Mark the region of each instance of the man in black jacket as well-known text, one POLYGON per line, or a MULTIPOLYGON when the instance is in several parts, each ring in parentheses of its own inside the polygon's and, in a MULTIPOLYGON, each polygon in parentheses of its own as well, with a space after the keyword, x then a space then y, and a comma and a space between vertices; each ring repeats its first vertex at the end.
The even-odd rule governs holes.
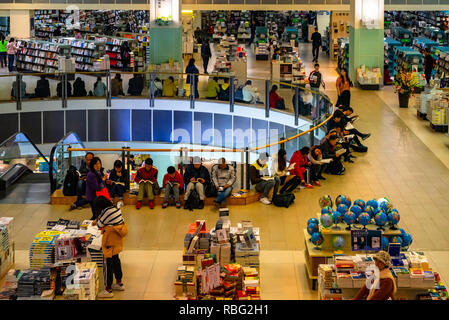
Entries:
POLYGON ((336 148, 338 140, 338 135, 332 135, 324 141, 320 146, 320 148, 322 151, 322 155, 323 159, 332 159, 332 160, 326 169, 326 172, 332 174, 341 175, 345 173, 345 169, 340 160, 341 155, 337 156, 336 152, 336 148))
POLYGON ((318 62, 319 50, 322 44, 322 40, 321 35, 318 31, 318 29, 319 28, 315 27, 315 31, 312 35, 311 37, 312 41, 312 46, 313 62, 318 62))
POLYGON ((200 203, 198 209, 204 208, 205 190, 205 186, 210 183, 210 176, 209 172, 201 163, 201 159, 198 157, 193 157, 193 164, 188 165, 184 174, 183 179, 186 185, 185 192, 184 200, 187 200, 191 192, 195 189, 198 193, 200 199, 200 203))
POLYGON ((144 83, 143 80, 142 76, 139 74, 134 74, 133 79, 132 77, 129 81, 128 88, 128 94, 132 96, 140 96, 143 90, 144 83))
POLYGON ((209 61, 212 55, 210 47, 209 40, 206 38, 203 42, 201 46, 201 55, 203 62, 204 73, 207 74, 208 74, 207 70, 209 61))
POLYGON ((41 75, 39 80, 37 82, 35 90, 35 96, 41 98, 46 98, 50 96, 50 90, 49 81, 47 80, 45 75, 41 75))

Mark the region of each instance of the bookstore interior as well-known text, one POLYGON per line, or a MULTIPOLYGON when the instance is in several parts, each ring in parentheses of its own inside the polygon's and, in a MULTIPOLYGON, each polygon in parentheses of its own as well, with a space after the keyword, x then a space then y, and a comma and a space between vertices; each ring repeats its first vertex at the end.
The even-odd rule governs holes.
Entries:
MULTIPOLYGON (((218 87, 222 88, 224 79, 235 79, 236 91, 228 95, 237 102, 238 88, 245 88, 249 79, 260 71, 284 91, 309 90, 314 63, 311 57, 315 31, 320 32, 320 62, 331 75, 347 70, 363 96, 352 100, 359 103, 394 86, 398 88, 400 107, 408 107, 409 99, 401 100, 402 88, 411 86, 417 118, 429 128, 426 134, 447 135, 449 120, 449 11, 382 11, 382 28, 368 28, 375 22, 363 20, 366 28, 352 26, 350 11, 311 11, 179 10, 179 17, 153 15, 153 10, 30 10, 30 34, 17 36, 8 10, 1 10, 0 31, 8 43, 15 36, 15 51, 5 46, 0 77, 1 102, 7 110, 21 111, 0 111, 0 126, 8 129, 0 146, 0 300, 92 300, 121 297, 120 291, 132 291, 134 282, 125 282, 134 269, 126 251, 140 245, 157 249, 158 242, 144 241, 154 227, 173 252, 170 263, 158 267, 152 259, 153 270, 169 269, 169 282, 152 281, 166 287, 155 292, 169 292, 171 300, 264 300, 264 289, 271 299, 276 299, 276 277, 289 277, 277 274, 275 244, 282 229, 268 230, 273 220, 299 211, 293 248, 298 251, 293 278, 280 281, 300 282, 309 295, 296 294, 281 299, 348 300, 356 298, 386 300, 447 300, 448 262, 437 265, 423 244, 422 235, 409 231, 409 215, 428 214, 411 211, 412 205, 395 206, 395 197, 386 192, 369 195, 347 194, 334 177, 324 180, 319 192, 306 197, 310 184, 293 189, 298 200, 287 202, 285 194, 276 195, 276 185, 270 210, 259 217, 263 189, 254 188, 253 173, 266 167, 260 162, 262 150, 241 152, 222 170, 221 158, 212 151, 202 154, 203 150, 169 151, 176 138, 156 140, 162 125, 156 119, 169 120, 173 127, 183 122, 201 121, 211 123, 199 132, 219 127, 220 115, 211 107, 192 112, 187 120, 177 120, 176 101, 163 102, 150 112, 151 129, 144 129, 144 111, 127 113, 128 130, 133 137, 149 132, 152 149, 122 147, 108 151, 105 147, 118 148, 111 126, 120 125, 120 100, 96 120, 95 104, 84 100, 64 111, 63 117, 51 117, 53 105, 42 103, 60 88, 44 97, 30 94, 43 73, 52 81, 65 73, 69 82, 80 76, 93 84, 97 78, 107 79, 106 91, 110 90, 111 72, 124 78, 133 73, 144 75, 148 96, 154 99, 155 78, 164 80, 159 95, 165 95, 165 84, 173 74, 180 93, 194 101, 193 86, 183 72, 192 57, 201 68, 186 73, 199 73, 208 78, 207 95, 213 78, 220 78, 218 87), (195 202, 174 192, 168 196, 167 179, 171 188, 185 184, 205 207, 204 212, 173 209, 195 202), (214 190, 201 189, 201 178, 182 182, 190 170, 199 170, 194 155, 198 155, 214 190), (101 178, 95 175, 95 164, 85 167, 91 153, 99 156, 103 168, 113 168, 101 178), (35 211, 31 219, 41 219, 32 228, 23 221, 30 218, 12 205, 24 203, 35 211), (61 133, 50 146, 46 124, 64 122, 61 133), (99 125, 107 121, 105 140, 92 138, 91 128, 99 125), (202 74, 205 48, 209 41, 214 63, 202 74), (83 135, 71 134, 70 113, 82 125, 83 135), (370 46, 371 53, 360 49, 362 41, 377 41, 380 29, 383 43, 370 46), (227 177, 229 166, 235 170, 235 184, 214 185, 227 177), (100 197, 111 200, 114 205, 99 212, 96 203, 100 197), (225 204, 213 200, 228 187, 230 192, 225 204), (15 83, 24 82, 28 91, 19 99, 15 83), (45 202, 25 202, 18 198, 37 197, 44 194, 45 202), (36 121, 40 123, 38 135, 25 132, 36 121), (131 234, 150 222, 138 240, 131 234), (98 187, 93 199, 87 197, 93 182, 98 187), (170 227, 176 229, 170 239, 161 235, 170 227), (162 171, 151 182, 150 174, 156 166, 162 171), (158 119, 171 102, 174 111, 158 119), (429 77, 427 63, 429 55, 434 63, 429 77), (9 122, 20 123, 11 133, 9 122), (26 115, 39 112, 38 120, 26 115), (124 267, 123 284, 119 253, 124 267), (84 111, 80 119, 74 111, 84 111), (415 248, 415 237, 421 241, 415 248), (144 189, 138 179, 144 179, 144 189)), ((231 134, 241 120, 255 131, 260 120, 247 116, 254 111, 242 109, 238 115, 232 115, 231 134)), ((277 169, 267 177, 261 174, 264 186, 275 184, 277 169)), ((280 124, 284 134, 297 116, 287 109, 290 123, 280 124)), ((309 181, 314 167, 297 162, 303 167, 309 181)), ((292 158, 284 171, 293 176, 292 158)), ((274 118, 264 122, 270 127, 281 121, 274 118)), ((380 142, 369 149, 385 148, 387 142, 380 142)), ((448 210, 438 215, 447 223, 448 210)), ((296 150, 309 145, 296 141, 296 150)), ((315 141, 329 138, 324 131, 315 141)), ((276 150, 282 150, 290 141, 285 140, 276 150)), ((307 121, 309 129, 320 122, 307 121)), ((270 156, 269 165, 279 161, 270 156)), ((288 158, 294 153, 287 150, 288 158)))

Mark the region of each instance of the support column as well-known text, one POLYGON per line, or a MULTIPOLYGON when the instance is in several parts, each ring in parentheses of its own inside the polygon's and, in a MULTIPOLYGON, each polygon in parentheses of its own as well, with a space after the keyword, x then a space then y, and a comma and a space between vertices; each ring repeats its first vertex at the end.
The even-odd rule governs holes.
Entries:
POLYGON ((356 78, 356 69, 363 65, 371 68, 374 67, 379 67, 383 76, 384 56, 384 0, 351 0, 350 6, 351 10, 350 15, 351 25, 350 29, 349 62, 349 72, 352 80, 355 82, 356 78))
POLYGON ((10 36, 16 38, 30 38, 31 30, 30 22, 31 14, 30 10, 10 10, 10 36))

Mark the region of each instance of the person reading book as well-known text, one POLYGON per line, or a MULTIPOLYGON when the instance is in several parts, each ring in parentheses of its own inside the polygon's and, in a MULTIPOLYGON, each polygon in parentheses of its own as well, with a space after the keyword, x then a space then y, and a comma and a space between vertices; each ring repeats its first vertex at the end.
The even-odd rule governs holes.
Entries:
POLYGON ((292 192, 297 186, 301 184, 307 188, 312 189, 314 184, 316 186, 321 186, 318 180, 306 179, 305 173, 308 169, 310 174, 311 161, 307 158, 310 151, 310 147, 303 147, 303 148, 294 152, 290 160, 290 164, 295 164, 294 168, 290 172, 290 174, 295 175, 296 179, 292 179, 291 186, 285 186, 287 192, 292 192), (310 180, 312 181, 305 181, 310 180), (309 183, 312 182, 312 184, 309 183))
POLYGON ((230 196, 232 192, 232 187, 236 180, 235 170, 233 166, 228 165, 225 158, 220 158, 217 164, 213 166, 212 171, 212 181, 213 181, 218 193, 217 197, 214 201, 215 206, 219 206, 224 207, 226 202, 226 198, 230 196))
POLYGON ((94 156, 95 155, 91 152, 87 152, 82 162, 78 171, 79 175, 79 179, 77 185, 77 201, 70 206, 70 211, 79 208, 77 209, 82 209, 83 207, 89 203, 83 196, 86 194, 86 178, 89 171, 89 169, 90 163, 94 156))
MULTIPOLYGON (((328 165, 325 172, 328 173, 338 175, 343 175, 345 171, 344 167, 340 160, 341 155, 341 151, 337 155, 336 150, 337 144, 339 139, 336 133, 330 135, 320 146, 322 153, 323 159, 333 159, 328 165)), ((339 149, 344 151, 344 149, 339 149)))
POLYGON ((119 196, 118 197, 121 201, 126 190, 126 183, 127 171, 123 169, 123 164, 121 160, 116 160, 114 163, 114 167, 109 174, 109 178, 106 182, 107 186, 111 199, 114 199, 115 196, 119 196))
POLYGON ((175 199, 176 207, 178 210, 181 206, 179 199, 179 195, 183 188, 184 184, 183 177, 172 165, 167 168, 167 174, 164 175, 163 182, 163 186, 165 189, 164 204, 163 202, 162 208, 167 208, 169 204, 169 198, 172 193, 175 199))
POLYGON ((103 273, 104 275, 105 290, 101 291, 98 295, 99 298, 111 298, 114 296, 113 291, 124 291, 125 287, 122 281, 123 276, 119 254, 123 249, 123 239, 128 233, 127 227, 123 218, 121 210, 122 203, 120 201, 118 206, 114 206, 110 200, 103 196, 100 196, 94 200, 94 205, 97 217, 92 223, 92 225, 101 228, 102 238, 102 250, 105 260, 103 273), (116 283, 112 284, 115 276, 116 283))
POLYGON ((205 190, 205 185, 210 183, 210 175, 208 170, 202 165, 200 157, 195 156, 193 159, 193 163, 188 165, 184 174, 183 179, 186 185, 184 200, 187 200, 191 192, 195 189, 199 195, 200 201, 198 209, 204 208, 205 190))
POLYGON ((91 161, 89 166, 90 170, 87 174, 86 179, 86 199, 90 204, 92 212, 92 216, 91 220, 94 220, 96 217, 96 211, 94 205, 94 201, 97 196, 97 192, 105 188, 105 182, 107 179, 107 175, 104 174, 104 168, 102 168, 102 164, 101 159, 97 157, 93 157, 91 161))
POLYGON ((331 159, 323 159, 321 150, 318 145, 317 147, 316 145, 311 147, 308 156, 308 158, 311 163, 311 180, 314 181, 322 180, 326 180, 322 175, 322 174, 328 163, 329 163, 333 160, 331 159))
POLYGON ((144 167, 141 167, 137 172, 135 179, 135 183, 139 184, 139 189, 137 197, 136 209, 140 209, 142 201, 145 195, 148 197, 150 209, 154 209, 155 204, 154 203, 154 184, 156 183, 158 171, 156 167, 153 166, 153 161, 151 158, 147 158, 144 163, 145 163, 144 167))
POLYGON ((273 196, 277 194, 277 191, 280 184, 280 178, 276 176, 274 177, 270 177, 268 166, 267 164, 268 160, 268 154, 266 152, 259 154, 259 159, 250 166, 250 176, 251 184, 255 186, 256 191, 262 193, 261 197, 260 202, 267 205, 271 204, 271 202, 268 198, 270 192, 273 188, 273 196))

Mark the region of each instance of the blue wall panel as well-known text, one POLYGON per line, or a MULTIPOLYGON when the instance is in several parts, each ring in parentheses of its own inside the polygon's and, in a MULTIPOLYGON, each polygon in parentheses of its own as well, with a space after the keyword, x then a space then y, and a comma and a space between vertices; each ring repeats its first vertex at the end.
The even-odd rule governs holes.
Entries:
POLYGON ((252 134, 251 129, 251 119, 249 118, 244 117, 234 116, 234 128, 233 147, 236 148, 246 148, 251 141, 252 134))
POLYGON ((19 131, 18 128, 18 113, 11 113, 9 114, 1 114, 0 117, 0 143, 2 142, 14 134, 19 131))
POLYGON ((154 127, 153 132, 153 141, 162 142, 171 142, 172 120, 172 111, 160 110, 153 110, 153 123, 154 127))
POLYGON ((54 143, 59 141, 65 135, 64 130, 64 111, 47 111, 43 113, 43 137, 44 143, 54 143))
POLYGON ((194 112, 194 143, 196 144, 211 145, 213 142, 213 133, 211 129, 213 129, 213 125, 212 121, 213 115, 209 113, 199 112, 194 112))
POLYGON ((89 141, 108 141, 108 127, 109 123, 108 116, 108 110, 88 110, 88 133, 89 141))
POLYGON ((184 111, 174 111, 174 126, 173 139, 173 143, 193 143, 192 133, 193 135, 192 128, 192 112, 184 111))
POLYGON ((152 141, 152 135, 151 137, 152 127, 152 121, 151 110, 132 110, 132 141, 152 141))
POLYGON ((252 126, 253 134, 252 138, 251 147, 254 147, 266 145, 268 142, 268 121, 256 119, 252 119, 252 126))
POLYGON ((232 147, 232 116, 230 115, 214 114, 214 145, 221 147, 232 147))
MULTIPOLYGON (((298 139, 294 139, 285 143, 285 147, 287 154, 287 159, 289 160, 293 154, 298 148, 298 139)), ((289 138, 299 133, 299 131, 295 128, 287 126, 285 126, 286 138, 289 138)))
POLYGON ((42 129, 41 122, 41 112, 27 112, 20 114, 20 131, 26 133, 32 141, 36 144, 42 144, 41 134, 42 136, 41 127, 42 129))
POLYGON ((81 141, 86 141, 86 110, 67 110, 66 113, 66 134, 70 132, 74 132, 77 134, 81 141))
POLYGON ((110 141, 130 141, 130 109, 110 109, 110 141))

